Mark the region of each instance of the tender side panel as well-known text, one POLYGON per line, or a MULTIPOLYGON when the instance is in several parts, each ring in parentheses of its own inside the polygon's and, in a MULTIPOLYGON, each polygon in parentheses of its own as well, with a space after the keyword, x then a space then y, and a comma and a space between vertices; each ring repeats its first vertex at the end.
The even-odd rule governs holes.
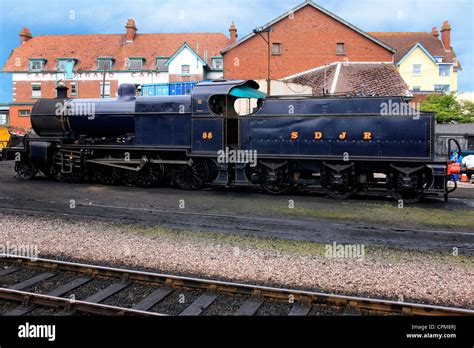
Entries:
POLYGON ((241 148, 245 150, 257 150, 259 156, 269 156, 282 155, 291 156, 340 157, 347 153, 352 157, 367 158, 392 158, 433 160, 433 135, 432 116, 426 115, 417 117, 410 117, 394 116, 390 117, 374 116, 354 116, 346 117, 342 116, 300 117, 249 117, 240 119, 240 140, 241 148))

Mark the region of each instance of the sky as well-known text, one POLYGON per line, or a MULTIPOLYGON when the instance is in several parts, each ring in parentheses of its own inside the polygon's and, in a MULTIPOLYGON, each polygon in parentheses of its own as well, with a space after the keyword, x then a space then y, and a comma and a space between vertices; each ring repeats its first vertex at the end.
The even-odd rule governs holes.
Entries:
MULTIPOLYGON (((301 3, 303 0, 135 0, 50 0, 46 1, 30 0, 0 0, 0 66, 2 67, 13 49, 19 45, 19 33, 22 27, 28 27, 33 35, 105 33, 124 33, 124 26, 128 18, 134 18, 139 32, 146 33, 175 32, 224 32, 227 36, 230 23, 234 19, 240 38, 251 32, 255 28, 263 25, 301 3)), ((422 31, 429 32, 434 25, 440 28, 443 21, 448 19, 452 26, 451 41, 463 69, 459 74, 459 91, 474 91, 474 0, 315 0, 316 3, 356 26, 365 31, 422 31)), ((8 102, 12 101, 11 74, 0 73, 0 102, 8 102)))

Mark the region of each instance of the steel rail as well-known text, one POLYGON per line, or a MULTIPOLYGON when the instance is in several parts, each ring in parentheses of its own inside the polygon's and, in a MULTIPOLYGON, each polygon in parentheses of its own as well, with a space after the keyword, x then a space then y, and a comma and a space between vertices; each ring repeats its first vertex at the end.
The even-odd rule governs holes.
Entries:
POLYGON ((89 302, 54 296, 5 288, 0 287, 0 299, 11 301, 20 302, 26 306, 31 305, 36 305, 58 309, 63 309, 66 311, 75 311, 99 315, 120 316, 167 316, 164 314, 144 311, 121 307, 113 306, 97 303, 89 302))
POLYGON ((10 261, 18 265, 34 268, 75 272, 95 277, 102 277, 120 279, 168 286, 175 288, 192 288, 231 294, 249 295, 257 298, 289 303, 290 300, 295 303, 310 305, 326 304, 334 306, 355 308, 365 310, 392 313, 405 315, 444 316, 474 316, 474 310, 461 308, 389 300, 324 293, 246 284, 173 275, 140 271, 63 261, 39 258, 32 259, 27 257, 12 255, 0 254, 0 261, 10 261))

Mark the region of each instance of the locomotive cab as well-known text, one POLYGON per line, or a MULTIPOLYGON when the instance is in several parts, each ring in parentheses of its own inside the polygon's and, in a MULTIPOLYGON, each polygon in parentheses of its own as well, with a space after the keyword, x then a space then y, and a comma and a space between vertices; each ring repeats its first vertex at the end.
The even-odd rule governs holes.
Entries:
POLYGON ((193 95, 200 96, 195 100, 197 107, 195 114, 198 118, 200 114, 207 114, 216 117, 222 118, 224 131, 224 146, 233 149, 238 148, 239 138, 238 139, 239 129, 239 124, 238 117, 254 114, 260 110, 267 96, 266 94, 258 90, 259 86, 255 81, 234 81, 218 80, 211 83, 201 83, 194 87, 193 95), (208 94, 207 99, 207 111, 198 107, 204 103, 206 93, 208 94))

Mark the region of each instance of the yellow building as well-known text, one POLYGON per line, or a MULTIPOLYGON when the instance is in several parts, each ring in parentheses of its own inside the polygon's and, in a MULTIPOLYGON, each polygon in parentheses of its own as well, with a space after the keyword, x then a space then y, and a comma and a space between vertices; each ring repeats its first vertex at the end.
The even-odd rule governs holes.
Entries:
POLYGON ((394 62, 399 72, 411 91, 415 93, 425 93, 442 92, 449 93, 458 91, 458 73, 461 68, 451 44, 450 36, 451 34, 451 27, 447 21, 444 21, 441 31, 441 38, 436 27, 432 28, 432 32, 392 32, 370 33, 372 35, 396 49, 397 51, 394 57, 394 62))

